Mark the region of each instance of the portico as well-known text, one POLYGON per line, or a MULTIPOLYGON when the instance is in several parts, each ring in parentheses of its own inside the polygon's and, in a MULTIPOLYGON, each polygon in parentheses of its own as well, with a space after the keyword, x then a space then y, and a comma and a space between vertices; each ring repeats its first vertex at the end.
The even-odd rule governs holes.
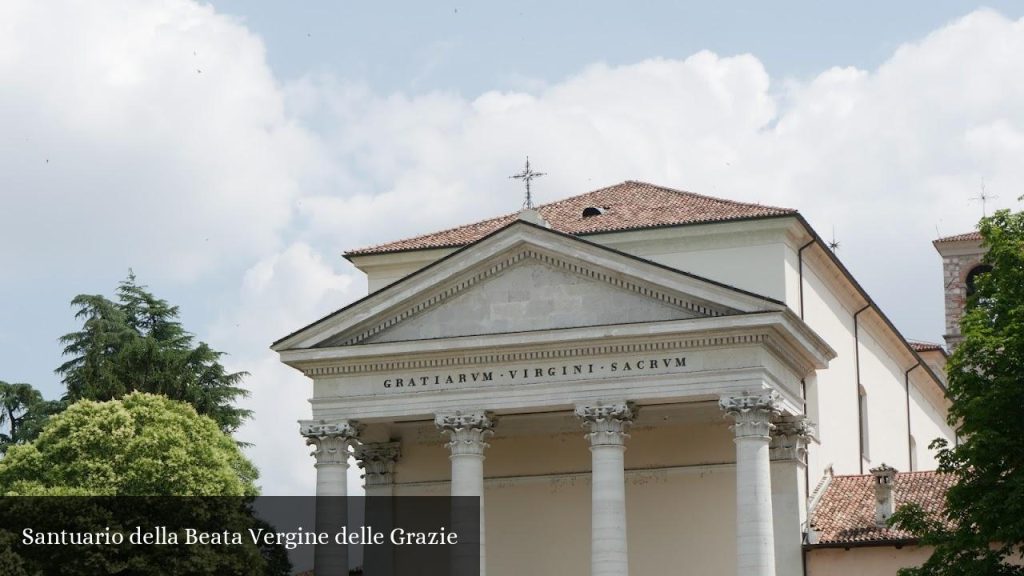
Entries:
MULTIPOLYGON (((835 352, 789 310, 776 301, 672 270, 519 220, 505 228, 275 344, 284 361, 314 379, 313 418, 301 428, 314 444, 325 431, 346 430, 367 473, 367 490, 377 493, 481 496, 481 573, 512 574, 537 563, 539 572, 603 575, 628 575, 636 551, 661 538, 650 526, 672 521, 645 500, 672 496, 672 489, 713 476, 720 485, 731 477, 736 523, 712 528, 735 543, 734 559, 722 561, 740 574, 776 574, 772 499, 807 491, 798 485, 774 486, 769 447, 773 422, 799 420, 804 414, 800 380, 825 365, 835 352), (589 522, 589 554, 574 558, 568 571, 525 547, 532 537, 515 516, 545 500, 545 489, 572 493, 559 504, 578 531, 589 522), (391 447, 383 465, 379 446, 391 447), (586 488, 589 504, 578 499, 586 488)), ((336 467, 318 462, 318 487, 339 492, 336 467)))

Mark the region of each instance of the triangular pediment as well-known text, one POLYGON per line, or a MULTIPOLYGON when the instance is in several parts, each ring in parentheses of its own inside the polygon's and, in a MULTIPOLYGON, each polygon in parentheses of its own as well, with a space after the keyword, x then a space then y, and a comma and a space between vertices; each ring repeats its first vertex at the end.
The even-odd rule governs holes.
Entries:
POLYGON ((330 341, 327 345, 362 342, 371 343, 503 333, 692 318, 724 312, 706 307, 625 279, 613 277, 582 265, 525 248, 496 261, 485 271, 472 278, 464 290, 446 290, 409 310, 409 316, 372 334, 353 335, 330 341))
POLYGON ((784 306, 774 301, 523 222, 516 222, 484 239, 453 254, 276 343, 274 349, 328 347, 634 323, 683 320, 780 309, 784 306))

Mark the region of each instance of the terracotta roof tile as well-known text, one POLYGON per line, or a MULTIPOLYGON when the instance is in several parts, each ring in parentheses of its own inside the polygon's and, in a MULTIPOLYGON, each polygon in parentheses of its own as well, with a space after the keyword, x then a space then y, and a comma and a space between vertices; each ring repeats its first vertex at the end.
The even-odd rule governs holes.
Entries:
POLYGON ((944 237, 934 240, 933 243, 940 243, 962 241, 981 241, 982 237, 979 231, 972 231, 970 232, 944 237))
MULTIPOLYGON (((811 514, 811 529, 818 532, 817 544, 826 545, 913 540, 913 535, 901 530, 875 527, 874 518, 875 510, 874 477, 869 475, 836 476, 832 478, 811 514)), ((905 503, 916 503, 926 510, 938 514, 943 510, 945 493, 955 480, 953 475, 928 472, 897 473, 893 489, 895 510, 905 503)))
MULTIPOLYGON (((555 231, 578 235, 686 224, 704 223, 795 214, 795 210, 757 204, 743 203, 681 191, 636 181, 626 182, 540 206, 536 209, 555 231), (597 207, 602 213, 589 217, 583 217, 584 208, 597 207)), ((518 215, 509 214, 502 216, 438 232, 347 252, 346 256, 388 253, 411 250, 462 246, 480 239, 512 222, 518 215)))
POLYGON ((939 351, 944 351, 944 347, 940 344, 928 342, 916 341, 908 341, 913 349, 918 352, 939 351))

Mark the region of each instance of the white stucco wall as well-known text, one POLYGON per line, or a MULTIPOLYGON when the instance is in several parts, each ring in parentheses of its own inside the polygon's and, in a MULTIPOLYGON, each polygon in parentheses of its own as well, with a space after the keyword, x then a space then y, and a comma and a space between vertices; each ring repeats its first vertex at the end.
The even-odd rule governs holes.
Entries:
POLYGON ((855 309, 835 293, 833 288, 822 278, 820 268, 805 261, 804 272, 804 321, 832 346, 837 355, 830 363, 828 369, 817 373, 816 377, 807 379, 808 413, 817 424, 819 443, 810 446, 808 463, 812 485, 816 484, 826 467, 832 465, 837 474, 859 473, 859 458, 857 394, 853 316, 855 309))
POLYGON ((791 225, 789 220, 765 220, 707 225, 689 226, 654 230, 587 236, 588 240, 678 269, 781 301, 787 299, 787 279, 784 264, 786 257, 786 231, 791 225))
POLYGON ((864 318, 859 329, 861 372, 861 382, 867 393, 869 424, 864 472, 883 463, 904 471, 910 471, 904 367, 888 353, 889 349, 881 343, 876 323, 864 318))
POLYGON ((929 470, 937 468, 936 451, 928 448, 932 441, 938 438, 942 438, 952 442, 952 433, 945 419, 948 408, 948 400, 919 374, 919 369, 912 373, 911 400, 911 429, 916 445, 916 470, 929 470))
MULTIPOLYGON (((837 351, 837 357, 830 362, 829 368, 807 379, 808 415, 818 423, 820 444, 810 446, 809 465, 812 486, 819 480, 824 469, 831 464, 836 474, 858 474, 884 463, 906 472, 911 469, 907 419, 907 395, 904 371, 916 362, 872 309, 858 316, 855 338, 854 314, 864 305, 822 257, 811 257, 805 252, 803 281, 804 321, 837 351), (868 416, 867 458, 861 463, 857 365, 859 361, 860 382, 867 394, 868 416)), ((911 373, 910 420, 911 432, 916 440, 916 469, 934 469, 934 455, 926 448, 932 439, 941 436, 952 440, 952 433, 944 421, 944 405, 940 390, 925 372, 919 369, 911 373)))
POLYGON ((900 568, 919 566, 931 555, 931 547, 906 546, 899 548, 887 547, 863 547, 847 549, 837 548, 814 549, 806 552, 807 576, 848 576, 852 575, 875 576, 895 576, 900 568))

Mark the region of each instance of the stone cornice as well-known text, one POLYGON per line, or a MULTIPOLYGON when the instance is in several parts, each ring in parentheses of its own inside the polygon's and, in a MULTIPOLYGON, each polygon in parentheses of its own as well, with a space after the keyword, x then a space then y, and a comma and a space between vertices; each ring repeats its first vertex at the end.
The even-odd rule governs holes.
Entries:
POLYGON ((801 376, 825 365, 836 353, 789 310, 706 318, 548 330, 529 333, 529 343, 524 343, 523 334, 497 334, 362 345, 358 346, 299 350, 281 352, 282 360, 311 377, 318 377, 394 371, 538 361, 567 357, 583 357, 616 354, 738 346, 763 343, 801 376))
POLYGON ((445 368, 554 360, 565 358, 582 358, 629 354, 638 354, 726 346, 737 346, 759 344, 767 339, 767 334, 732 334, 688 339, 679 339, 648 342, 629 342, 613 344, 599 344, 541 349, 514 349, 497 352, 451 357, 399 358, 383 361, 310 367, 302 371, 306 376, 313 377, 445 368))

